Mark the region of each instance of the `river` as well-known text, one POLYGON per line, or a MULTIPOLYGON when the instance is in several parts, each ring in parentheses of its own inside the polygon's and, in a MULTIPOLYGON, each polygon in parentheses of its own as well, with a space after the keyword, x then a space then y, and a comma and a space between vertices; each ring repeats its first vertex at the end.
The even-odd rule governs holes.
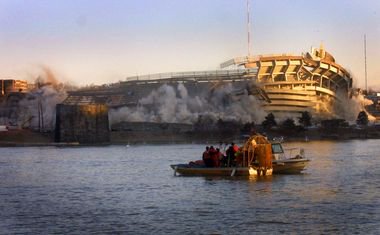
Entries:
POLYGON ((304 147, 307 156, 312 160, 306 171, 299 175, 275 175, 262 178, 212 177, 188 177, 174 176, 170 164, 186 162, 199 158, 205 145, 157 145, 86 147, 17 147, 0 149, 0 234, 152 234, 278 234, 282 233, 315 234, 380 234, 380 140, 352 140, 343 142, 321 141, 290 143, 284 147, 304 147))

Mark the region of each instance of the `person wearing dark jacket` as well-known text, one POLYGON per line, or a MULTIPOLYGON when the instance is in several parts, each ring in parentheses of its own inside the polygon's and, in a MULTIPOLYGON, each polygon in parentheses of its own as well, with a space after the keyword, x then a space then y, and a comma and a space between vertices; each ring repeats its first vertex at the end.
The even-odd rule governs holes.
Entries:
POLYGON ((206 167, 212 167, 212 160, 210 154, 210 150, 209 146, 207 146, 205 151, 204 151, 202 155, 202 159, 206 167))
POLYGON ((235 166, 235 153, 237 152, 238 148, 239 147, 232 142, 230 146, 229 147, 226 152, 227 158, 227 165, 228 167, 235 166))
POLYGON ((209 150, 210 162, 210 167, 216 167, 217 165, 216 160, 217 156, 217 152, 216 149, 212 146, 211 145, 209 150))

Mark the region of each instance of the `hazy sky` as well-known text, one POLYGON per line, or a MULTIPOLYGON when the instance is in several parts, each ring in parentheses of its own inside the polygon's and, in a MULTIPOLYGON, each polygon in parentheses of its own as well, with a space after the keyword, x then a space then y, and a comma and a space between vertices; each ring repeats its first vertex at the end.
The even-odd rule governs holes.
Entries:
MULTIPOLYGON (((232 58, 247 55, 246 10, 246 0, 0 0, 0 77, 32 80, 39 72, 42 65, 50 67, 59 78, 79 85, 113 83, 131 76, 164 72, 219 69, 220 63, 232 58)), ((337 62, 349 70, 355 78, 354 86, 364 87, 364 55, 363 36, 367 35, 368 86, 380 86, 380 0, 251 0, 252 54, 292 53, 297 54, 309 51, 311 46, 318 47, 322 41, 326 50, 333 54, 337 62)))

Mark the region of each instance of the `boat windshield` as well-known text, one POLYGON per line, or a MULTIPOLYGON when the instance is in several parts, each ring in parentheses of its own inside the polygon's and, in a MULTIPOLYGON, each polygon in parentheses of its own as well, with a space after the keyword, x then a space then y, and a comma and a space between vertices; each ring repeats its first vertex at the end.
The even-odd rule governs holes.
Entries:
POLYGON ((273 144, 272 145, 272 153, 275 154, 284 153, 284 151, 280 143, 275 143, 273 144))

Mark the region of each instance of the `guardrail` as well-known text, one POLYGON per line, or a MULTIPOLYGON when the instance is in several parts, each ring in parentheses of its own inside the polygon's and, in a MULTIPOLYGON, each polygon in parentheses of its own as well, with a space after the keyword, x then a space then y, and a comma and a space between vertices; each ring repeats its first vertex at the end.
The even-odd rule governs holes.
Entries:
POLYGON ((203 71, 181 72, 162 73, 128 77, 127 76, 126 81, 144 81, 161 80, 170 79, 187 80, 191 80, 204 79, 209 80, 213 78, 218 79, 225 77, 239 77, 253 75, 257 75, 257 69, 256 68, 252 69, 247 69, 225 70, 217 70, 203 71))

